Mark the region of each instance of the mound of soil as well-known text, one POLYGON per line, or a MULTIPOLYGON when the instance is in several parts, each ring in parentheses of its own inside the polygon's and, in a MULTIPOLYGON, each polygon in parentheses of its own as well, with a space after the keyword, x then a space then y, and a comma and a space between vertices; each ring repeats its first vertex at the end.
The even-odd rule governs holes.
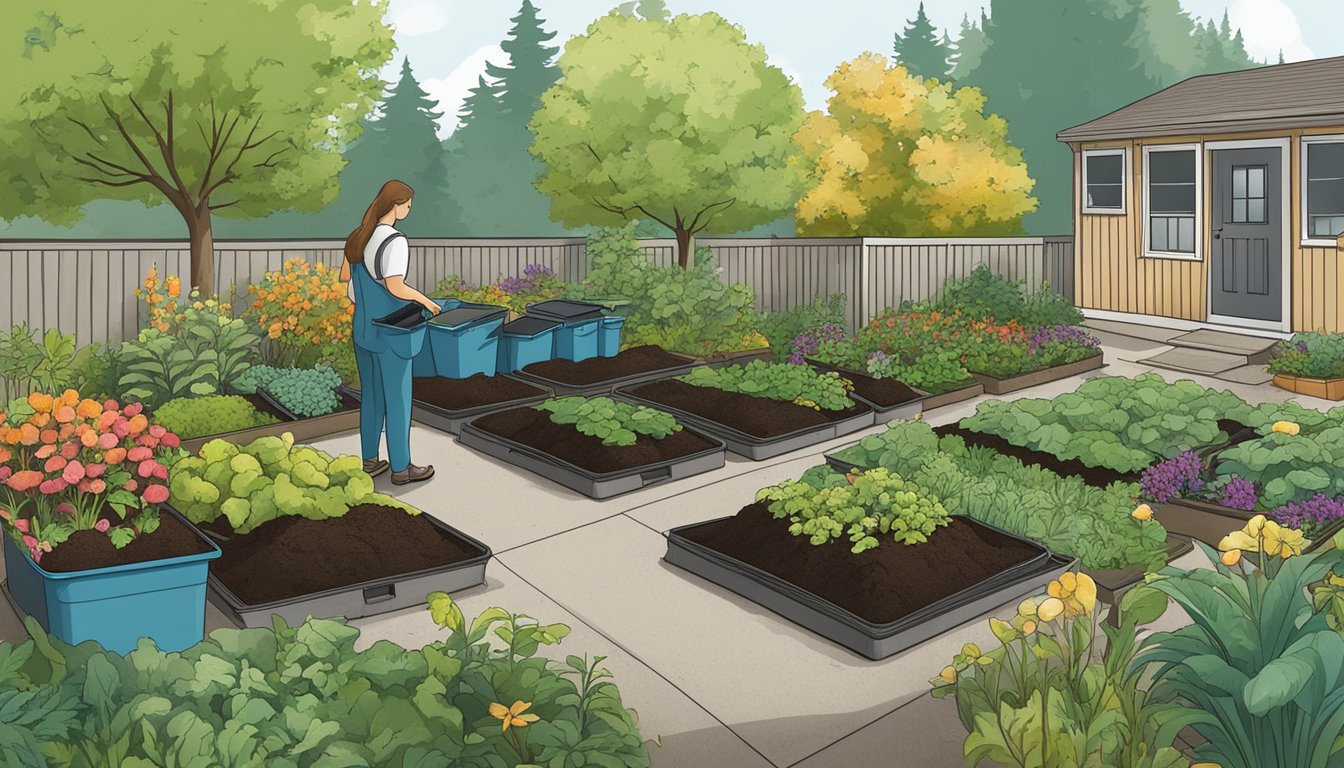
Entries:
POLYGON ((885 408, 904 404, 922 395, 896 379, 879 379, 864 374, 818 362, 808 361, 813 368, 823 372, 838 372, 843 377, 850 380, 854 386, 854 394, 879 407, 885 408))
MULTIPOLYGON (((151 534, 139 536, 121 550, 114 547, 107 533, 90 530, 77 531, 68 539, 43 556, 39 564, 46 571, 56 573, 70 572, 153 561, 210 552, 210 546, 185 524, 167 512, 160 512, 160 526, 151 534)), ((119 522, 121 518, 109 509, 103 516, 110 520, 119 522)))
POLYGON ((843 411, 816 410, 788 402, 728 392, 708 387, 699 387, 674 379, 643 384, 628 391, 635 396, 702 417, 758 438, 769 439, 807 428, 844 420, 869 410, 867 406, 857 404, 843 411))
POLYGON ((661 370, 685 366, 692 361, 672 354, 655 345, 645 345, 627 349, 612 357, 597 357, 578 362, 561 359, 556 359, 530 364, 522 370, 528 374, 563 384, 580 386, 616 380, 661 370))
POLYGON ((423 377, 413 379, 413 400, 448 411, 460 411, 488 405, 544 396, 547 391, 524 382, 504 375, 488 376, 477 374, 464 379, 452 379, 440 377, 423 377))

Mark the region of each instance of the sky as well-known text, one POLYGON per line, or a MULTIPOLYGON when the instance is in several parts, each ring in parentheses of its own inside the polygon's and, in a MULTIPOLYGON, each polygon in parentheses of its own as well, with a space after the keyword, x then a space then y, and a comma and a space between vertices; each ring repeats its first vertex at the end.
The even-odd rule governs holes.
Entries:
MULTIPOLYGON (((868 50, 890 56, 893 37, 917 11, 917 0, 666 0, 672 14, 714 11, 744 28, 750 42, 763 44, 772 63, 800 84, 809 109, 823 109, 829 93, 822 83, 838 64, 868 50)), ((414 75, 444 110, 439 133, 445 137, 456 124, 457 109, 484 70, 486 60, 501 64, 508 60, 498 45, 507 35, 521 0, 392 0, 389 17, 395 26, 398 52, 382 75, 390 82, 396 81, 403 57, 409 55, 414 75)), ((1181 0, 1187 11, 1199 19, 1220 19, 1226 10, 1233 26, 1242 29, 1250 55, 1273 62, 1282 49, 1286 62, 1344 55, 1344 3, 1339 0, 1181 0)), ((619 0, 534 0, 546 29, 558 33, 552 44, 558 47, 619 4, 619 0)), ((932 22, 955 38, 964 14, 977 17, 988 0, 927 0, 926 11, 932 22)))

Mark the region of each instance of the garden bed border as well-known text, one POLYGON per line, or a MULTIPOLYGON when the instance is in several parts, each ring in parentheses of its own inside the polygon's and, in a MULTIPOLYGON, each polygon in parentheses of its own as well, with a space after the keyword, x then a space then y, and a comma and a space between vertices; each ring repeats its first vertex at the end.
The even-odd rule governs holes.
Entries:
POLYGON ((1334 401, 1344 400, 1344 378, 1323 379, 1304 377, 1288 374, 1274 374, 1272 380, 1273 385, 1281 389, 1307 396, 1334 401))
POLYGON ((1081 374, 1093 370, 1102 368, 1104 364, 1104 353, 1098 353, 1078 361, 1000 379, 983 374, 972 372, 971 376, 984 387, 985 393, 993 395, 1003 395, 1081 374))

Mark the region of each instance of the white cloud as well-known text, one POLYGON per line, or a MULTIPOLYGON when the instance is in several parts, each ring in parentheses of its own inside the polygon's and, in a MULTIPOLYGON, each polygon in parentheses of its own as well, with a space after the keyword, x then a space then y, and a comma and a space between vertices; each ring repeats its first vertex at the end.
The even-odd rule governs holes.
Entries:
POLYGON ((458 121, 457 115, 470 90, 478 84, 479 77, 485 73, 486 61, 499 65, 507 63, 507 54, 497 45, 490 45, 479 48, 469 55, 453 70, 446 77, 438 79, 423 79, 420 84, 431 97, 439 102, 438 110, 444 114, 440 121, 440 136, 445 137, 455 129, 458 121))
POLYGON ((440 30, 447 26, 451 13, 450 4, 439 0, 395 0, 391 8, 390 19, 395 26, 398 36, 410 37, 432 33, 440 30))
POLYGON ((1248 53, 1255 58, 1275 63, 1281 49, 1286 61, 1297 61, 1313 58, 1314 54, 1304 41, 1301 27, 1293 10, 1281 0, 1236 0, 1228 10, 1229 19, 1233 27, 1242 31, 1248 53))

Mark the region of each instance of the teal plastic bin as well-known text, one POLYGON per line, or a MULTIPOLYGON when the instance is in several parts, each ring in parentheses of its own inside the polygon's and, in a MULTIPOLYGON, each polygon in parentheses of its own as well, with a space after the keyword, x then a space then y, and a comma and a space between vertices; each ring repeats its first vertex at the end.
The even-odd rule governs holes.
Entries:
MULTIPOLYGON (((71 645, 94 639, 108 651, 123 655, 135 649, 141 636, 151 638, 160 650, 179 653, 203 640, 208 562, 222 556, 219 548, 205 537, 210 550, 200 554, 78 572, 56 573, 45 571, 14 543, 8 533, 2 533, 7 586, 18 608, 35 618, 46 631, 71 645)), ((163 506, 161 515, 174 514, 183 525, 191 526, 173 511, 163 506)))
POLYGON ((377 331, 378 341, 386 349, 401 358, 414 361, 423 350, 426 336, 426 321, 429 313, 417 303, 410 303, 381 318, 373 320, 372 324, 377 331))
POLYGON ((506 324, 502 328, 498 354, 497 373, 503 374, 512 373, 534 363, 550 360, 554 355, 554 332, 561 324, 555 321, 525 315, 517 320, 506 324))
POLYGON ((625 318, 620 316, 609 316, 602 319, 598 342, 598 355, 602 357, 613 357, 619 354, 621 345, 621 334, 625 318))
POLYGON ((478 374, 495 376, 498 360, 498 349, 503 323, 509 311, 506 307, 463 302, 430 319, 428 323, 428 339, 434 364, 434 375, 447 378, 462 379, 478 374))
MULTIPOLYGON (((412 361, 412 377, 434 377, 438 375, 432 351, 431 345, 425 343, 412 361)), ((446 299, 432 298, 445 311, 453 309, 463 304, 459 299, 446 299)))
POLYGON ((577 362, 596 357, 598 353, 598 340, 602 319, 593 319, 562 324, 554 330, 555 340, 554 353, 555 359, 564 359, 577 362))

